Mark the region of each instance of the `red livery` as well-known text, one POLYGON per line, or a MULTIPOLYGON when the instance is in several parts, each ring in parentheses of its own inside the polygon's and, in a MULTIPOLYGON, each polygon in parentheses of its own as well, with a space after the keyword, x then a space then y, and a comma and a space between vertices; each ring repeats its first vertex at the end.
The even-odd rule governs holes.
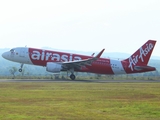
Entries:
POLYGON ((94 53, 90 56, 75 54, 71 53, 67 53, 56 51, 47 50, 34 48, 20 47, 14 48, 9 51, 2 54, 3 58, 7 59, 8 60, 21 63, 21 68, 19 69, 20 73, 22 70, 23 64, 30 64, 42 66, 45 66, 47 71, 49 72, 56 73, 60 73, 60 71, 70 71, 71 73, 70 77, 73 81, 75 78, 74 71, 83 72, 88 72, 102 74, 122 74, 139 73, 144 72, 155 71, 156 69, 157 68, 153 67, 147 65, 153 50, 156 43, 156 41, 154 40, 148 40, 145 44, 138 49, 135 53, 128 58, 121 61, 119 60, 110 59, 106 58, 100 58, 104 50, 104 49, 98 54, 94 57, 94 53))

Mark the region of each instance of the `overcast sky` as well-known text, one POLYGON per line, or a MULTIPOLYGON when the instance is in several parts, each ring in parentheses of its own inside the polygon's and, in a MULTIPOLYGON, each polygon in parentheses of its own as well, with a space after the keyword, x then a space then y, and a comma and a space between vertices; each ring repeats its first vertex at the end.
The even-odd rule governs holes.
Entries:
POLYGON ((68 50, 89 51, 99 51, 105 48, 105 52, 123 52, 131 54, 134 52, 143 44, 150 38, 158 41, 152 55, 160 56, 160 0, 4 0, 0 2, 0 48, 10 48, 19 46, 38 47, 38 48, 45 47, 50 47, 58 49, 68 50))

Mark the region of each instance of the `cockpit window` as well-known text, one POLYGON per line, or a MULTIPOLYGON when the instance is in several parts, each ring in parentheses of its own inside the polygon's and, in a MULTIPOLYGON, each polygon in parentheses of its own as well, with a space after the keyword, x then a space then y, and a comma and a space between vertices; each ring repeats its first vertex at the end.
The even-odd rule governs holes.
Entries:
POLYGON ((15 52, 15 49, 11 49, 10 52, 15 52))

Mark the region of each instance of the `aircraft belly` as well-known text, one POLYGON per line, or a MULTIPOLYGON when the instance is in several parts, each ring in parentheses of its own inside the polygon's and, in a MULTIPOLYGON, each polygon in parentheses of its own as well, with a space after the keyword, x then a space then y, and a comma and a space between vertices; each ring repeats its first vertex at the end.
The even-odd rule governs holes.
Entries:
POLYGON ((126 74, 126 71, 125 71, 123 66, 121 62, 122 61, 114 60, 110 60, 111 68, 115 75, 116 74, 126 74))

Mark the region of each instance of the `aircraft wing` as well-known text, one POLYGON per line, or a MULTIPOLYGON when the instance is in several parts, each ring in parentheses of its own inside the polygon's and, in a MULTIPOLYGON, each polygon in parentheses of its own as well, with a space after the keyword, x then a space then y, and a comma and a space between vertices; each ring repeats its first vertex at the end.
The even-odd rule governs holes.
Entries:
POLYGON ((100 52, 98 53, 100 54, 98 54, 94 57, 86 59, 76 61, 72 61, 64 62, 62 63, 62 67, 66 69, 78 68, 79 70, 80 67, 88 65, 91 66, 92 62, 97 60, 99 57, 100 59, 100 57, 105 49, 104 49, 100 52))

